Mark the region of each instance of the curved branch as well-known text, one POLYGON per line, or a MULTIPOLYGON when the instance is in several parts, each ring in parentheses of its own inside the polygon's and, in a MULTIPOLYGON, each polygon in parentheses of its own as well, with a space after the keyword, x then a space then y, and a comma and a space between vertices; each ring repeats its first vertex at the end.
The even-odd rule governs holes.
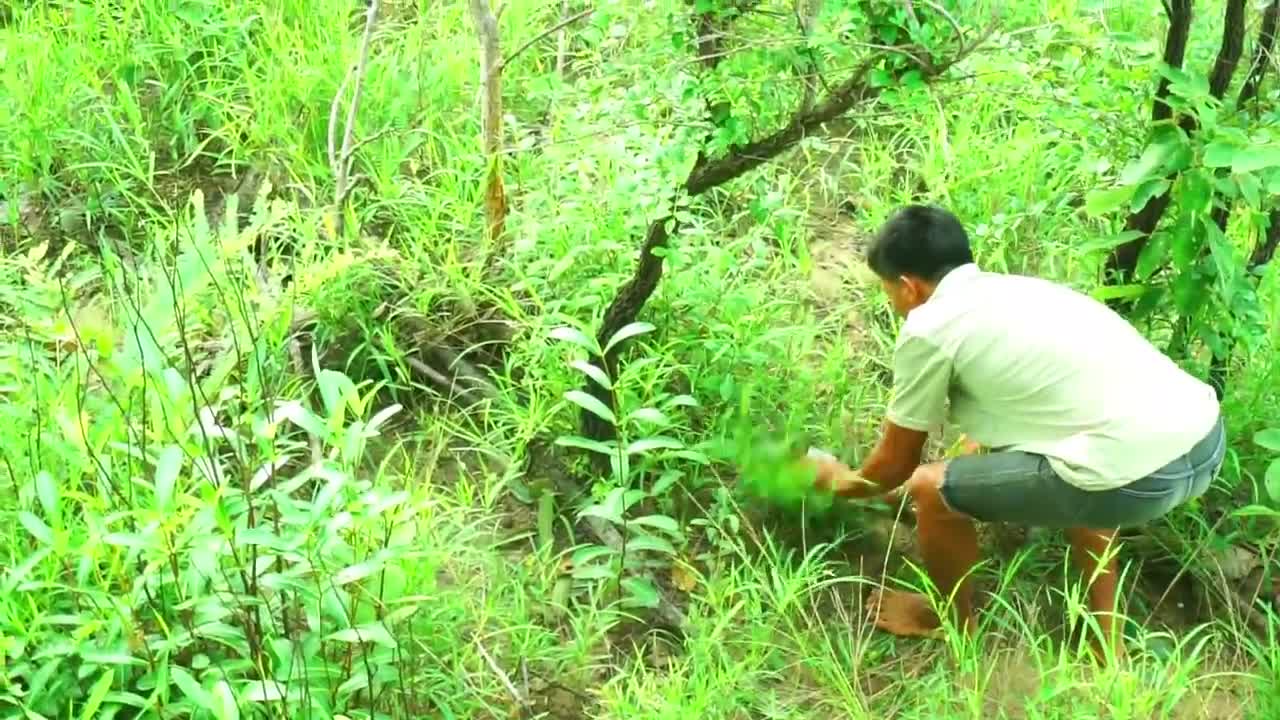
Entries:
MULTIPOLYGON (((884 53, 875 53, 865 61, 815 107, 798 110, 783 127, 760 139, 732 149, 723 157, 711 161, 701 151, 682 188, 690 196, 699 195, 745 174, 784 152, 827 122, 840 116, 857 104, 869 101, 879 95, 881 88, 873 86, 866 80, 870 70, 884 57, 884 53)), ((665 214, 649 226, 633 276, 619 291, 607 309, 596 336, 600 345, 604 347, 617 331, 634 320, 656 288, 663 272, 662 252, 677 227, 676 220, 670 215, 665 214)), ((959 49, 954 57, 946 62, 912 69, 920 71, 926 80, 936 77, 977 49, 990 34, 989 30, 973 42, 959 49)), ((584 409, 581 421, 584 436, 598 441, 615 438, 615 428, 584 409)), ((612 390, 589 381, 585 390, 612 409, 617 410, 612 390)), ((604 357, 605 371, 616 379, 619 356, 624 342, 611 347, 604 357)))

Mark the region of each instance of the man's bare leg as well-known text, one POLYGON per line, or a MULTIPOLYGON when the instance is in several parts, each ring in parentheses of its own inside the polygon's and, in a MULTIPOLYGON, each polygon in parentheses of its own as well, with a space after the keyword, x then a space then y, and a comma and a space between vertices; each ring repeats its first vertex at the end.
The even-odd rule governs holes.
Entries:
MULTIPOLYGON (((972 588, 967 576, 978 560, 977 534, 972 520, 947 508, 940 491, 946 464, 939 463, 920 467, 903 487, 915 503, 916 531, 928 574, 943 597, 953 599, 957 623, 968 632, 976 628, 972 603, 972 588)), ((878 627, 898 635, 927 635, 942 625, 926 596, 920 594, 882 590, 872 594, 868 601, 875 614, 875 622, 878 627)))
POLYGON ((1093 638, 1091 642, 1095 656, 1100 661, 1105 661, 1106 655, 1102 642, 1106 642, 1119 658, 1124 649, 1119 639, 1119 626, 1115 623, 1117 578, 1116 558, 1111 557, 1105 566, 1100 568, 1099 561, 1109 550, 1116 531, 1074 528, 1066 531, 1071 548, 1071 558, 1088 585, 1088 605, 1102 633, 1102 638, 1093 638))

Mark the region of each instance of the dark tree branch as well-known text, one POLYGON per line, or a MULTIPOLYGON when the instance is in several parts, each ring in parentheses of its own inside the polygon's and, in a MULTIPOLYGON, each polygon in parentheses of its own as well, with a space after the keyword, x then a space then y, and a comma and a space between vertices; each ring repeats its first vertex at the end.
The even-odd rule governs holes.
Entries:
MULTIPOLYGON (((1118 283, 1128 282, 1135 271, 1140 254, 1163 216, 1170 202, 1170 193, 1166 191, 1152 198, 1136 212, 1130 214, 1126 221, 1125 230, 1139 233, 1135 238, 1117 247, 1108 259, 1107 270, 1118 283)), ((1223 34, 1220 46, 1209 80, 1210 94, 1219 101, 1223 98, 1238 68, 1244 45, 1246 0, 1228 0, 1225 9, 1223 34)), ((1164 57, 1165 63, 1171 67, 1182 68, 1192 16, 1192 0, 1173 0, 1165 9, 1171 14, 1164 57)), ((1172 119, 1172 109, 1168 103, 1169 79, 1163 77, 1158 87, 1152 114, 1153 121, 1157 123, 1172 119)), ((1195 133, 1198 124, 1194 115, 1186 114, 1179 120, 1179 125, 1187 134, 1195 133)), ((1216 208, 1212 219, 1224 229, 1229 217, 1229 208, 1216 208)))
MULTIPOLYGON (((1120 284, 1127 282, 1134 272, 1140 252, 1166 210, 1170 197, 1165 193, 1152 198, 1141 208, 1126 219, 1125 230, 1140 232, 1139 236, 1116 247, 1108 259, 1106 270, 1120 284)), ((1162 63, 1170 68, 1181 69, 1184 62, 1192 18, 1192 0, 1169 0, 1164 4, 1169 20, 1162 63)), ((1152 108, 1152 124, 1159 124, 1172 118, 1172 109, 1168 102, 1171 81, 1162 75, 1158 84, 1152 108)))
MULTIPOLYGON (((1170 24, 1167 32, 1163 59, 1163 63, 1169 67, 1178 69, 1182 68, 1189 37, 1193 13, 1193 0, 1172 0, 1164 5, 1170 24)), ((1157 88, 1152 110, 1152 120, 1156 123, 1172 118, 1172 110, 1167 101, 1169 93, 1170 82, 1168 78, 1162 76, 1157 88)))
MULTIPOLYGON (((866 78, 872 68, 887 55, 877 52, 867 59, 817 105, 810 109, 799 109, 784 126, 768 136, 731 150, 723 157, 711 161, 701 151, 682 188, 689 196, 696 196, 741 176, 783 153, 825 123, 840 116, 856 105, 874 99, 881 90, 868 84, 866 78)), ((603 347, 621 328, 634 321, 649 298, 656 289, 663 272, 662 252, 667 246, 670 237, 678 228, 677 221, 669 214, 650 223, 633 276, 619 291, 607 309, 597 334, 597 341, 603 347)), ((974 51, 989 36, 989 32, 961 48, 953 58, 944 63, 902 68, 919 70, 926 80, 936 77, 974 51)), ((590 412, 584 411, 582 417, 583 436, 600 441, 615 438, 615 428, 590 412)), ((615 399, 611 390, 588 380, 586 391, 616 412, 615 399)), ((617 377, 618 362, 623 343, 611 347, 604 357, 605 370, 611 377, 617 377)))
POLYGON ((1228 0, 1225 12, 1223 36, 1219 52, 1210 76, 1210 94, 1217 99, 1223 98, 1234 76, 1243 52, 1245 25, 1246 0, 1228 0))
POLYGON ((1271 0, 1264 13, 1250 69, 1242 86, 1237 102, 1238 107, 1243 107, 1256 98, 1262 81, 1271 62, 1276 37, 1277 25, 1280 20, 1280 0, 1271 0))

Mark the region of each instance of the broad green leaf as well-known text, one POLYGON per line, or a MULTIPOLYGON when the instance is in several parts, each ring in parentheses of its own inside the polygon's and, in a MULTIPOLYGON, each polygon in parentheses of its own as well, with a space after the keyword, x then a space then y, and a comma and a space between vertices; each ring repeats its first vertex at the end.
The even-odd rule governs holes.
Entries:
POLYGON ((1149 238, 1140 252, 1135 268, 1135 276, 1141 280, 1145 280, 1163 265, 1167 259, 1172 242, 1170 235, 1166 232, 1158 232, 1149 238))
POLYGON ((558 446, 579 448, 604 455, 611 456, 616 455, 617 448, 609 444, 577 436, 561 436, 556 438, 555 443, 558 446))
POLYGON ((668 449, 677 450, 683 448, 683 444, 676 439, 664 436, 655 436, 638 440, 629 444, 626 449, 627 454, 641 454, 658 449, 668 449))
POLYGON ((1200 241, 1195 232, 1197 225, 1195 213, 1190 212, 1180 212, 1175 222, 1169 231, 1171 238, 1171 250, 1172 262, 1177 269, 1185 273, 1193 268, 1199 256, 1200 241))
POLYGON ((658 409, 649 407, 645 407, 636 410, 628 415, 628 420, 638 420, 656 425, 667 426, 671 424, 670 419, 658 409))
POLYGON ((600 545, 588 545, 577 550, 571 555, 570 562, 574 567, 584 566, 600 558, 616 555, 616 551, 606 546, 600 545))
POLYGON ((284 685, 274 680, 257 680, 248 682, 246 691, 241 698, 247 702, 278 702, 286 700, 288 696, 284 685))
POLYGON ((1214 194, 1212 180, 1201 171, 1193 170, 1183 174, 1179 180, 1178 205, 1183 212, 1208 212, 1214 194))
POLYGON ((316 384, 321 394, 326 412, 329 417, 343 414, 349 398, 357 393, 354 384, 344 373, 326 369, 321 369, 316 378, 316 384))
POLYGON ((1113 234, 1098 236, 1080 245, 1080 250, 1086 252, 1109 251, 1123 244, 1139 238, 1143 237, 1143 233, 1135 230, 1129 230, 1113 234))
POLYGON ((679 527, 677 523, 673 518, 663 515, 648 515, 635 518, 629 521, 630 525, 648 526, 667 531, 673 534, 679 534, 679 527))
POLYGON ((613 385, 606 372, 598 366, 579 360, 574 360, 570 365, 589 377, 601 386, 607 389, 612 389, 613 385))
POLYGON ((1159 179, 1144 182, 1135 189, 1129 205, 1130 212, 1137 212, 1143 208, 1152 199, 1165 193, 1170 188, 1170 181, 1166 179, 1159 179))
POLYGON ((88 720, 93 720, 111 688, 114 678, 114 669, 108 668, 102 674, 91 690, 87 701, 81 712, 81 718, 88 720))
POLYGON ((654 535, 642 534, 627 539, 626 544, 626 553, 642 551, 656 552, 668 555, 673 555, 677 552, 674 546, 670 541, 654 535))
POLYGON ((147 664, 142 658, 136 657, 125 652, 123 645, 120 650, 113 651, 109 650, 85 649, 80 652, 81 658, 87 663, 102 665, 117 665, 126 666, 147 664))
POLYGON ((1265 449, 1280 453, 1280 428, 1269 428, 1256 433, 1254 437, 1254 442, 1265 449))
POLYGON ((18 514, 19 523, 34 537, 40 542, 46 545, 53 545, 54 541, 54 534, 52 529, 39 517, 27 511, 20 511, 18 514))
POLYGON ((1280 504, 1280 459, 1276 459, 1271 462, 1265 474, 1265 484, 1268 494, 1273 502, 1280 504))
POLYGON ((210 692, 211 702, 210 709, 217 720, 239 720, 240 715, 237 701, 231 686, 224 680, 218 680, 210 692))
POLYGON ((673 468, 665 471, 660 475, 658 480, 654 484, 651 489, 651 494, 656 497, 660 497, 666 493, 683 475, 683 471, 673 468))
POLYGON ((660 602, 659 592, 652 582, 645 578, 639 577, 625 577, 620 583, 627 592, 627 604, 640 607, 651 608, 657 607, 660 602))
POLYGON ((392 649, 396 648, 396 642, 385 627, 380 623, 374 622, 336 632, 328 636, 326 640, 356 644, 363 643, 373 643, 392 649))
POLYGON ((574 568, 570 576, 577 580, 586 580, 590 581, 603 580, 615 577, 617 571, 608 565, 589 565, 574 568))
POLYGON ((169 511, 171 504, 176 480, 183 466, 184 456, 182 449, 176 445, 169 445, 162 450, 157 460, 154 481, 154 486, 157 510, 163 513, 169 511))
POLYGON ((1237 145, 1221 140, 1215 140, 1205 148, 1203 164, 1211 168, 1223 168, 1232 166, 1235 161, 1239 151, 1237 145))
POLYGON ((1267 168, 1280 167, 1280 146, 1271 145, 1263 146, 1255 145, 1237 154, 1231 164, 1232 172, 1238 175, 1250 173, 1267 168))
POLYGON ((1259 208, 1262 206, 1261 197, 1261 187, 1258 179, 1255 175, 1249 174, 1237 174, 1235 177, 1236 184, 1240 191, 1240 194, 1251 208, 1259 208))
POLYGON ((399 404, 392 404, 376 413, 368 422, 367 427, 367 432, 376 432, 392 417, 402 410, 403 406, 399 404))
POLYGON ((584 392, 577 390, 573 390, 565 393, 565 398, 571 402, 588 411, 612 425, 616 425, 616 418, 612 411, 601 401, 593 396, 584 392))
POLYGON ((1112 299, 1123 299, 1130 300, 1143 296, 1148 290, 1147 286, 1139 284, 1128 284, 1130 285, 1110 286, 1100 286, 1093 289, 1090 293, 1095 299, 1104 301, 1112 299))
POLYGON ((699 402, 693 396, 685 394, 680 394, 672 397, 663 403, 676 407, 691 407, 695 408, 700 407, 699 402))
POLYGON ((1208 296, 1206 284, 1192 268, 1180 272, 1171 285, 1171 290, 1176 308, 1181 315, 1188 316, 1195 312, 1208 296))
POLYGON ((1126 186, 1122 187, 1093 190, 1086 194, 1085 203, 1085 209, 1088 214, 1095 217, 1103 216, 1124 206, 1132 197, 1135 189, 1131 187, 1126 186))
POLYGON ((381 571, 385 566, 383 558, 379 556, 343 568, 336 573, 333 580, 334 584, 340 586, 355 582, 376 573, 381 571))
POLYGON ((55 527, 60 524, 60 497, 57 485, 51 474, 46 471, 40 471, 35 478, 35 485, 38 499, 45 515, 55 527))
POLYGON ((288 401, 279 404, 273 413, 273 420, 277 422, 284 420, 289 420, 313 437, 318 438, 326 438, 329 433, 323 422, 312 412, 297 401, 288 401))
POLYGON ((608 341, 604 349, 606 353, 620 343, 630 338, 656 330, 655 326, 649 323, 643 322, 633 322, 618 330, 608 341))
POLYGON ((1119 181, 1122 185, 1131 186, 1154 177, 1164 177, 1166 165, 1176 152, 1178 146, 1166 138, 1161 138, 1147 145, 1140 157, 1129 164, 1120 174, 1119 181))
POLYGON ((624 490, 620 488, 614 488, 602 502, 588 506, 579 512, 580 517, 592 516, 601 518, 616 524, 623 524, 624 500, 624 490))
POLYGON ((577 329, 569 326, 562 326, 552 330, 548 335, 553 339, 571 343, 584 348, 594 355, 599 355, 600 351, 595 341, 577 329))

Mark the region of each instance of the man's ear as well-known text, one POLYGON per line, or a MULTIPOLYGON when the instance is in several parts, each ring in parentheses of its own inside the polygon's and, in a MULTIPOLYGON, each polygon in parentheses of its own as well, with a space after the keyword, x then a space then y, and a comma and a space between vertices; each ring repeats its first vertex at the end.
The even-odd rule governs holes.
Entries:
POLYGON ((899 278, 900 283, 909 290, 912 297, 916 302, 922 302, 928 295, 928 289, 926 284, 922 279, 908 275, 901 275, 899 278))

